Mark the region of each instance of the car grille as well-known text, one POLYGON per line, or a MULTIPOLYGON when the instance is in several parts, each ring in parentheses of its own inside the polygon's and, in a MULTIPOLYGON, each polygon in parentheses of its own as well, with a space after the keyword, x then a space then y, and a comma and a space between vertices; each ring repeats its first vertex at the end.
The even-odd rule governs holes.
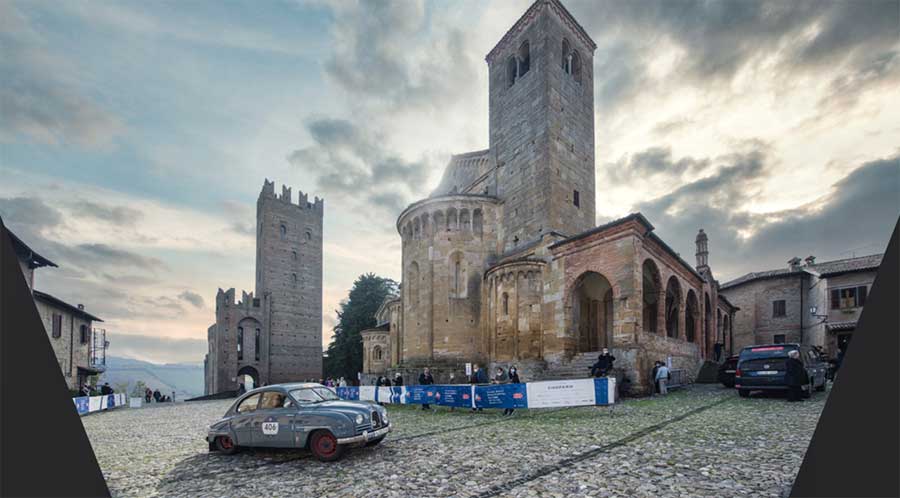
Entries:
POLYGON ((382 419, 380 415, 377 411, 373 411, 372 414, 372 425, 373 429, 377 429, 381 428, 384 424, 382 419))
POLYGON ((357 434, 362 434, 363 432, 367 432, 372 430, 372 425, 368 423, 363 423, 365 424, 357 425, 357 434))

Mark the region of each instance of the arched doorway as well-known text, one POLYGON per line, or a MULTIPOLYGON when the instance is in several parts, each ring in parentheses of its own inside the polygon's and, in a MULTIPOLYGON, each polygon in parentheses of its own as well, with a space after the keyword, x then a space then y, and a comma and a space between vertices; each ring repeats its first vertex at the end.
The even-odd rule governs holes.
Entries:
POLYGON ((685 316, 685 332, 687 341, 691 342, 695 342, 697 335, 697 328, 700 316, 698 301, 695 293, 692 289, 687 292, 687 298, 685 316))
POLYGON ((712 315, 711 301, 708 293, 704 293, 704 314, 703 337, 703 343, 706 350, 706 357, 710 359, 710 351, 714 351, 715 347, 715 343, 718 343, 717 339, 712 337, 710 333, 710 327, 712 315))
POLYGON ((643 283, 642 288, 643 311, 642 316, 643 329, 645 332, 656 333, 658 330, 658 322, 661 288, 661 278, 657 266, 651 259, 647 259, 642 266, 643 283))
POLYGON ((239 385, 243 384, 248 391, 260 385, 260 377, 258 372, 253 366, 244 366, 237 372, 237 381, 239 385))
POLYGON ((673 276, 667 281, 665 304, 666 332, 668 337, 675 338, 679 337, 679 317, 681 309, 681 289, 677 278, 673 276))
POLYGON ((579 277, 573 289, 571 298, 573 327, 576 337, 576 352, 592 352, 611 345, 614 312, 612 286, 606 278, 598 273, 592 272, 586 272, 579 277))

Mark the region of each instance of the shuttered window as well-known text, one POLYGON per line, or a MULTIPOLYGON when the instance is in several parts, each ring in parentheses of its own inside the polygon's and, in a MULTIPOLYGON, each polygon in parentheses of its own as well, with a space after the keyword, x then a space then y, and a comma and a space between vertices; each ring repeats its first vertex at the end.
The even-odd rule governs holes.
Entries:
POLYGON ((57 314, 52 314, 52 338, 60 338, 61 336, 62 316, 57 314))

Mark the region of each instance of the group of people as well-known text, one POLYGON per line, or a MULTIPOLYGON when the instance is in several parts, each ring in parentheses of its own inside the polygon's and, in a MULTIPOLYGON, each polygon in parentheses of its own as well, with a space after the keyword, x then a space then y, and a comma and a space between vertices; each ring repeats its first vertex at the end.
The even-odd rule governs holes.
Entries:
POLYGON ((651 377, 654 381, 654 395, 658 394, 665 395, 667 394, 668 383, 671 379, 671 375, 670 370, 665 362, 661 361, 656 361, 652 371, 651 377))
POLYGON ((114 390, 108 383, 104 383, 98 390, 96 387, 92 387, 87 383, 84 384, 79 392, 81 396, 90 396, 105 395, 114 394, 114 390))
POLYGON ((144 401, 149 404, 151 401, 159 403, 168 402, 173 402, 175 394, 174 390, 171 397, 167 395, 163 395, 158 389, 152 390, 148 387, 146 387, 144 395, 144 401))

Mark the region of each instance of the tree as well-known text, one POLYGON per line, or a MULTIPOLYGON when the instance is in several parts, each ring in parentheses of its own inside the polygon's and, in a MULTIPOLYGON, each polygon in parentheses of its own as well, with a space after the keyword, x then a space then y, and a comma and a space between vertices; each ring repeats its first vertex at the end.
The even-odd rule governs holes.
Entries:
POLYGON ((135 385, 131 392, 131 397, 136 397, 143 398, 145 394, 146 386, 142 380, 138 380, 135 385))
POLYGON ((324 371, 326 377, 344 377, 350 381, 355 380, 358 372, 362 372, 363 355, 361 331, 376 326, 375 314, 385 299, 397 293, 397 283, 391 279, 377 276, 371 272, 358 277, 349 293, 349 297, 341 302, 340 310, 336 310, 338 322, 334 329, 334 335, 324 358, 324 371))

